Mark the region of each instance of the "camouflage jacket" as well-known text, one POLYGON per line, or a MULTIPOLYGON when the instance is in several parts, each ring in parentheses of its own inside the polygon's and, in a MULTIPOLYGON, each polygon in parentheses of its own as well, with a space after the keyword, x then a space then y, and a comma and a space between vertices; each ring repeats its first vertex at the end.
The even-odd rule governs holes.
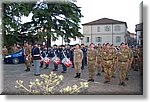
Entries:
POLYGON ((118 61, 121 62, 127 62, 127 61, 130 57, 130 53, 128 49, 120 49, 120 50, 117 56, 118 57, 118 61))
POLYGON ((108 49, 103 49, 102 54, 102 59, 105 60, 113 60, 115 55, 115 53, 114 49, 110 48, 108 49))
POLYGON ((97 61, 101 61, 102 57, 102 48, 98 48, 97 51, 97 61))
POLYGON ((95 49, 88 49, 87 52, 87 60, 90 61, 95 61, 97 56, 97 50, 95 49))
POLYGON ((29 47, 25 47, 24 50, 24 55, 27 56, 31 54, 31 51, 29 47))
POLYGON ((74 62, 78 62, 82 61, 83 57, 83 51, 79 49, 77 51, 75 48, 74 53, 74 62))

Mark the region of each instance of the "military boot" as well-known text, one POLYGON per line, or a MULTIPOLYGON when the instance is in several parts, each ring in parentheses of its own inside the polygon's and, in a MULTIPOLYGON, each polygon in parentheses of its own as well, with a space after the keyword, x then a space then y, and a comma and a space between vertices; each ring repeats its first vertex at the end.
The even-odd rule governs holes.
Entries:
POLYGON ((94 79, 91 79, 91 82, 94 82, 94 79))
POLYGON ((126 86, 125 82, 120 82, 119 85, 126 86))
POLYGON ((86 82, 94 82, 94 79, 90 79, 86 82))
POLYGON ((26 71, 25 69, 26 72, 30 71, 30 68, 27 67, 26 71))
POLYGON ((86 82, 90 82, 92 80, 90 79, 86 82))
POLYGON ((77 72, 75 78, 78 78, 78 74, 77 72))
POLYGON ((129 80, 128 76, 127 78, 126 76, 126 80, 129 80))
POLYGON ((78 73, 78 78, 80 78, 81 74, 82 73, 78 73))
POLYGON ((104 81, 104 84, 110 84, 110 81, 104 81))
POLYGON ((101 76, 101 73, 97 73, 96 76, 101 76))
POLYGON ((122 82, 122 86, 126 86, 126 83, 124 82, 122 82))

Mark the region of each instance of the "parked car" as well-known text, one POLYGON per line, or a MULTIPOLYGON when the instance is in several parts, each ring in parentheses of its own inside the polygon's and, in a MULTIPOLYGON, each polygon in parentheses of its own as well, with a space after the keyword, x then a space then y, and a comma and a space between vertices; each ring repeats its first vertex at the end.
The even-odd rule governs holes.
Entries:
POLYGON ((10 54, 6 55, 4 58, 4 63, 14 63, 12 64, 24 63, 24 50, 22 49, 18 50, 17 52, 10 54))

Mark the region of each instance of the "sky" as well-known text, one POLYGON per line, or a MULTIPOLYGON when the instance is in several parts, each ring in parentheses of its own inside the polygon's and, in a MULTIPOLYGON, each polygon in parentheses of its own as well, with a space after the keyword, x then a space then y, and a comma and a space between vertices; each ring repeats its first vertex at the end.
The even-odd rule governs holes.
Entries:
POLYGON ((81 12, 84 16, 85 17, 81 18, 81 24, 89 22, 102 18, 108 18, 117 20, 127 22, 128 30, 129 31, 133 33, 135 33, 135 25, 139 23, 140 16, 139 9, 139 4, 140 4, 142 0, 77 0, 77 5, 81 7, 81 12))
MULTIPOLYGON (((128 31, 132 33, 135 33, 135 25, 139 23, 140 23, 140 8, 139 4, 143 1, 141 0, 77 0, 76 5, 77 3, 77 6, 81 7, 81 12, 84 17, 81 18, 81 22, 80 24, 81 28, 80 32, 83 33, 82 24, 93 21, 99 19, 104 18, 108 18, 112 19, 126 22, 128 27, 128 31)), ((29 17, 24 17, 22 18, 23 22, 30 21, 32 16, 33 15, 29 15, 29 17)), ((70 41, 72 42, 71 44, 81 43, 80 42, 79 40, 75 41, 70 41)), ((56 44, 58 44, 57 40, 55 43, 56 44)))

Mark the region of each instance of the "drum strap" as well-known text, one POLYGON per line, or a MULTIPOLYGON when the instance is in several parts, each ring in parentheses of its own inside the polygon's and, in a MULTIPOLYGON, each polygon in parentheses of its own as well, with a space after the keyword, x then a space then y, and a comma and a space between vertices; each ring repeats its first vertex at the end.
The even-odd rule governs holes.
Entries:
POLYGON ((64 55, 64 51, 62 51, 65 58, 67 58, 65 54, 64 55))
POLYGON ((57 57, 56 52, 55 54, 56 50, 55 49, 54 54, 54 56, 57 57))

